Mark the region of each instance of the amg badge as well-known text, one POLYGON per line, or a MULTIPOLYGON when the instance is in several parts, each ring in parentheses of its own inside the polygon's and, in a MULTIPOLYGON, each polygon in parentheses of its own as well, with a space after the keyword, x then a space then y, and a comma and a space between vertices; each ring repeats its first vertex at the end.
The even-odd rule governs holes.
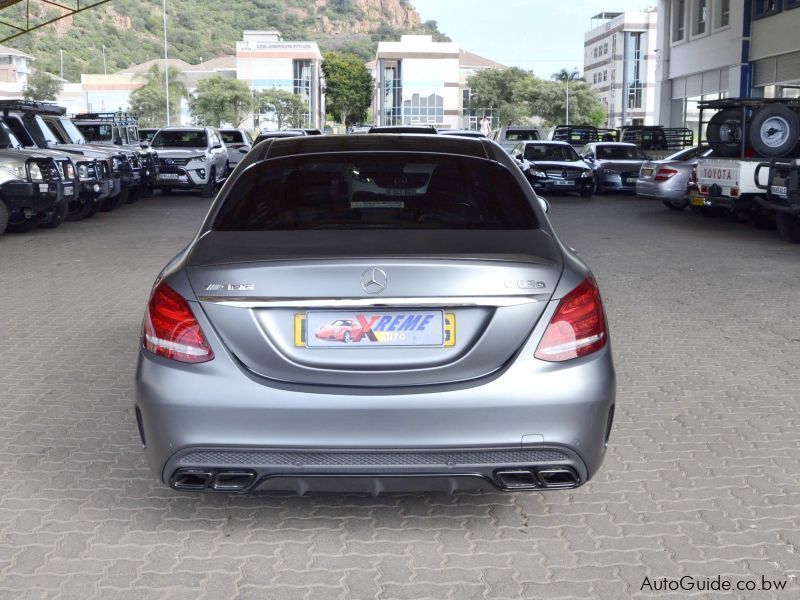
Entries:
POLYGON ((249 283, 247 284, 223 284, 216 283, 212 284, 208 284, 205 289, 208 291, 254 291, 254 284, 249 283))

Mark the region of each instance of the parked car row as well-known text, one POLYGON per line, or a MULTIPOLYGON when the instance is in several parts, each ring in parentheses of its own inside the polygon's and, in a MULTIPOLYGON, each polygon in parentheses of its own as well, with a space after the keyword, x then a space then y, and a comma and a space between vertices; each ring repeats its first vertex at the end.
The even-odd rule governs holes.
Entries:
POLYGON ((0 232, 28 232, 37 227, 55 228, 65 220, 75 221, 91 217, 97 212, 113 210, 125 203, 132 203, 156 190, 169 191, 176 190, 197 191, 210 198, 252 145, 252 140, 246 131, 237 129, 216 130, 210 127, 170 127, 153 130, 139 130, 136 116, 124 112, 80 114, 68 119, 65 108, 51 103, 19 100, 2 100, 0 104, 0 215, 0 232))

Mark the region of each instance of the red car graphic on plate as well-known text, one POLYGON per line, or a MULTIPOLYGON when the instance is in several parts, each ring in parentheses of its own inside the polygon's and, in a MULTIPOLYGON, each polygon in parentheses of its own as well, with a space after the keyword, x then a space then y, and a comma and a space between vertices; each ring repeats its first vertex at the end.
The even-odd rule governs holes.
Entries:
POLYGON ((320 340, 341 341, 348 344, 351 340, 358 342, 362 336, 362 328, 356 320, 344 319, 338 319, 327 325, 318 328, 315 333, 315 337, 320 340))

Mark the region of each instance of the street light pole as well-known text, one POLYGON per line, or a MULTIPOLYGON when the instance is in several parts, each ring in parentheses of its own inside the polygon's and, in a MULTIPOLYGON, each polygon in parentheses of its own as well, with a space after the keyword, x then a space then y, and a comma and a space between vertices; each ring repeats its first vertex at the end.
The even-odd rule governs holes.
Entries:
POLYGON ((166 4, 166 0, 162 0, 163 18, 164 46, 164 67, 165 85, 166 107, 166 121, 168 127, 170 124, 170 109, 169 86, 168 61, 167 23, 166 4))
POLYGON ((63 49, 60 49, 60 76, 63 81, 63 74, 64 76, 63 69, 63 49))
POLYGON ((566 84, 566 125, 569 125, 569 79, 567 79, 566 84))
POLYGON ((104 75, 107 75, 106 58, 105 47, 103 44, 102 46, 103 63, 104 69, 104 75))

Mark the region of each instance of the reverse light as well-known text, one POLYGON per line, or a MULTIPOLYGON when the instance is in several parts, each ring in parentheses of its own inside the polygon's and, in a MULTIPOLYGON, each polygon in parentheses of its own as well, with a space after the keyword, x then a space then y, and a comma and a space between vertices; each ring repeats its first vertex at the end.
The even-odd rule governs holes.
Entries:
POLYGON ((142 338, 143 347, 151 353, 173 360, 188 363, 200 363, 212 360, 214 355, 187 301, 163 280, 153 289, 144 318, 142 338))
POLYGON ((599 291, 593 278, 589 276, 561 300, 534 354, 535 358, 551 362, 559 362, 583 356, 598 351, 606 345, 608 337, 605 315, 599 291))
POLYGON ((667 168, 662 168, 657 171, 654 179, 657 181, 667 181, 679 172, 675 169, 667 168))

